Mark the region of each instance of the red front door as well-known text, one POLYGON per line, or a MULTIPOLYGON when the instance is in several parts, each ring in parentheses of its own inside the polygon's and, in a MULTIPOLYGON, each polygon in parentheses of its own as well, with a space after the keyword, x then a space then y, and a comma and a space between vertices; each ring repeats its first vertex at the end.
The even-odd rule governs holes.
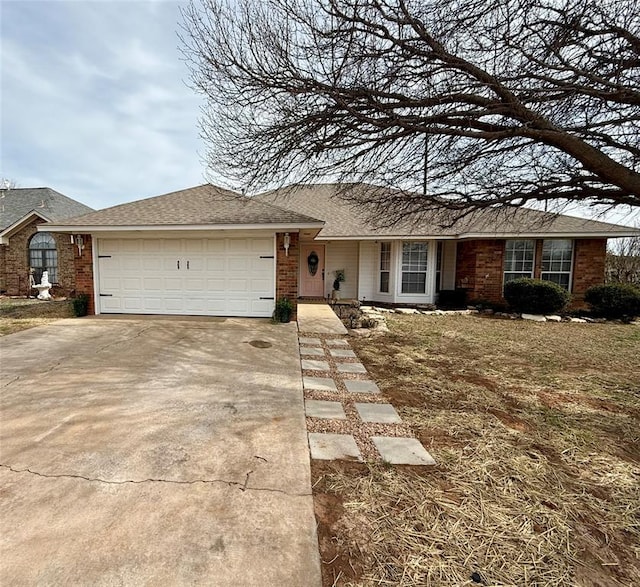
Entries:
POLYGON ((324 257, 325 249, 324 245, 310 244, 301 246, 300 272, 301 276, 301 297, 305 297, 324 298, 324 257))

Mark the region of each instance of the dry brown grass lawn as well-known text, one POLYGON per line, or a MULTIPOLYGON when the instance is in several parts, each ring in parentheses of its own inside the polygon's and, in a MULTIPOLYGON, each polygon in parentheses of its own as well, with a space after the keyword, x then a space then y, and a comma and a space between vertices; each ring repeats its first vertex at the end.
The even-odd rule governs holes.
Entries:
POLYGON ((69 300, 44 301, 33 299, 19 299, 4 297, 0 297, 0 336, 10 334, 33 327, 44 325, 59 319, 73 316, 69 300))
POLYGON ((384 393, 439 463, 434 469, 314 462, 313 471, 325 585, 394 585, 635 586, 640 585, 640 327, 631 325, 551 323, 544 324, 460 316, 393 316, 389 318, 390 333, 383 337, 353 341, 354 347, 384 393))

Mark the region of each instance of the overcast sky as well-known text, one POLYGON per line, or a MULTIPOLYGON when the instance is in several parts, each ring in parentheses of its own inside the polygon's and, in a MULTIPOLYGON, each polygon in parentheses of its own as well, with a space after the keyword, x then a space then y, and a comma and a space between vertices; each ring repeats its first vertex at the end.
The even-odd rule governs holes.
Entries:
POLYGON ((20 187, 51 187, 94 208, 99 208, 205 183, 201 157, 205 149, 198 136, 199 96, 186 86, 189 76, 178 49, 179 6, 186 3, 170 0, 129 0, 115 1, 75 0, 0 0, 1 70, 1 141, 0 176, 16 181, 20 187))
MULTIPOLYGON (((202 160, 206 148, 199 138, 198 121, 201 98, 188 88, 189 74, 179 52, 178 24, 181 20, 179 9, 187 0, 0 0, 0 82, 1 96, 0 177, 15 180, 20 187, 50 187, 96 209, 198 185, 207 181, 202 160)), ((640 210, 632 213, 625 207, 600 219, 640 226, 640 210)), ((590 211, 574 209, 566 213, 590 217, 590 211)))

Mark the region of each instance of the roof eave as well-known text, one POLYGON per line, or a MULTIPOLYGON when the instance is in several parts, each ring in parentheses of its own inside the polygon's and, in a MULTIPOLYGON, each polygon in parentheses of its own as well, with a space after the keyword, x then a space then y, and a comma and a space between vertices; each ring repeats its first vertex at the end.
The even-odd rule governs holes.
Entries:
POLYGON ((136 232, 167 231, 171 232, 202 231, 261 230, 267 230, 296 232, 302 229, 322 229, 323 223, 258 223, 254 224, 225 224, 187 225, 183 224, 175 225, 165 225, 161 224, 149 225, 65 225, 46 224, 38 227, 39 231, 80 234, 120 232, 136 232))
POLYGON ((334 241, 370 241, 393 240, 460 240, 483 239, 529 239, 552 238, 564 239, 589 238, 623 238, 640 236, 640 230, 629 229, 629 231, 611 232, 607 231, 595 232, 528 232, 480 233, 464 233, 452 235, 417 234, 390 234, 368 235, 331 235, 319 234, 315 240, 334 241))
POLYGON ((565 239, 570 238, 572 239, 581 238, 585 239, 590 238, 619 238, 640 236, 640 230, 629 229, 628 231, 603 231, 589 232, 585 231, 541 232, 515 232, 493 233, 466 233, 460 234, 457 238, 461 240, 478 239, 511 239, 515 238, 522 239, 556 238, 565 239))
POLYGON ((0 234, 0 243, 5 245, 9 243, 10 236, 26 225, 29 221, 35 217, 40 218, 46 222, 51 222, 51 219, 36 210, 32 210, 4 229, 0 234))

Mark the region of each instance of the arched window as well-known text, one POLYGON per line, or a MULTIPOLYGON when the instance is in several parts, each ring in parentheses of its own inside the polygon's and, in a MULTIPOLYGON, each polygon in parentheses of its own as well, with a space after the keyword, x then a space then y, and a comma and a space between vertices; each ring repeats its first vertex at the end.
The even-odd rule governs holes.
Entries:
POLYGON ((41 232, 36 234, 30 239, 29 246, 29 261, 30 267, 34 269, 34 278, 36 283, 40 283, 43 271, 48 271, 49 283, 57 283, 57 272, 58 262, 56 245, 55 240, 50 233, 41 232))

